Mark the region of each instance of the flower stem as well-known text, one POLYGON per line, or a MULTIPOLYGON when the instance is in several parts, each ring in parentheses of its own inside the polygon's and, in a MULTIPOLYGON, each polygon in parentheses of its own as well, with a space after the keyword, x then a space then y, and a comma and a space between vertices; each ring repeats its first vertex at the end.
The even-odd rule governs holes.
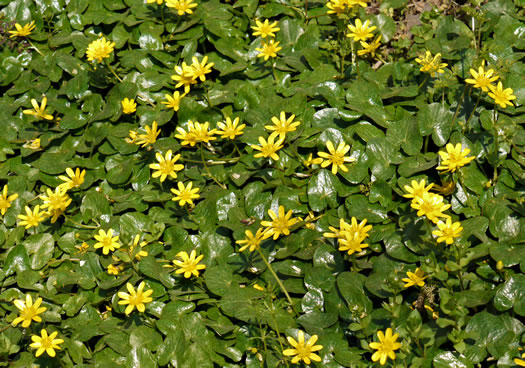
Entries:
POLYGON ((36 52, 42 56, 46 56, 32 43, 29 39, 26 39, 36 52))
POLYGON ((296 314, 298 313, 295 309, 293 302, 284 285, 277 275, 272 267, 262 252, 258 247, 257 250, 258 251, 260 256, 270 272, 273 276, 281 289, 285 295, 289 303, 296 314))
POLYGON ((466 125, 468 130, 468 124, 471 119, 473 116, 480 101, 481 97, 481 93, 479 93, 478 96, 478 98, 474 107, 467 120, 466 119, 465 127, 466 125))
POLYGON ((223 184, 216 179, 211 173, 207 165, 206 164, 204 157, 203 148, 202 144, 200 147, 201 161, 206 170, 209 177, 217 184, 223 189, 227 189, 226 185, 223 184))
POLYGON ((104 59, 105 64, 112 74, 116 77, 119 82, 123 82, 123 80, 119 77, 111 66, 107 61, 108 60, 104 59))
POLYGON ((79 227, 87 229, 97 229, 101 226, 93 226, 81 224, 75 221, 71 218, 64 214, 65 220, 70 222, 79 227))

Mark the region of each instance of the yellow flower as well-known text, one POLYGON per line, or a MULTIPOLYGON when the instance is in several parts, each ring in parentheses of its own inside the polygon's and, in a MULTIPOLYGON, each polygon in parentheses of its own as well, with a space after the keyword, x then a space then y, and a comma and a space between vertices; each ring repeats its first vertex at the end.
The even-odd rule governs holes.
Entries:
POLYGON ((269 37, 275 37, 275 33, 281 29, 276 26, 278 26, 278 22, 276 21, 270 24, 268 19, 267 19, 263 22, 262 22, 258 20, 254 21, 256 22, 256 26, 251 26, 251 28, 255 31, 251 34, 256 37, 260 35, 262 39, 263 38, 269 37))
POLYGON ((33 21, 23 26, 17 23, 15 25, 16 30, 14 31, 9 31, 7 32, 11 34, 10 38, 17 37, 25 37, 31 34, 32 31, 35 27, 35 22, 33 21))
POLYGON ((104 58, 109 58, 111 54, 114 50, 115 43, 113 42, 107 41, 105 37, 94 41, 89 44, 86 53, 89 62, 95 60, 100 63, 102 62, 104 58))
POLYGON ((463 229, 460 222, 452 222, 451 218, 447 218, 445 223, 442 221, 437 222, 437 227, 438 225, 439 230, 435 230, 431 233, 438 237, 437 242, 445 242, 449 245, 453 243, 455 238, 460 237, 463 229))
POLYGON ((243 245, 239 250, 240 253, 249 247, 249 251, 252 252, 257 249, 259 249, 261 241, 264 239, 264 230, 263 228, 259 228, 254 236, 250 230, 245 231, 246 238, 245 239, 236 241, 237 244, 242 245, 243 245))
POLYGON ((380 342, 373 342, 369 344, 370 348, 378 350, 372 356, 372 361, 376 362, 379 360, 381 365, 385 364, 388 358, 395 360, 396 356, 395 351, 401 347, 401 344, 396 341, 399 335, 400 334, 396 334, 392 335, 392 329, 388 327, 384 335, 382 331, 378 331, 377 334, 380 342))
POLYGON ((322 163, 323 161, 323 159, 321 158, 317 158, 313 159, 312 156, 314 156, 310 153, 308 157, 305 161, 303 161, 304 166, 308 168, 312 165, 318 165, 322 163))
POLYGON ((441 165, 436 168, 438 170, 445 170, 445 172, 455 172, 457 168, 461 167, 469 163, 476 158, 474 156, 466 157, 470 152, 470 149, 466 148, 462 151, 462 145, 459 143, 455 145, 455 146, 449 142, 446 146, 446 152, 440 151, 438 152, 441 158, 441 165))
POLYGON ((47 98, 45 95, 42 99, 42 103, 39 107, 38 103, 36 99, 31 99, 31 103, 33 107, 33 110, 28 110, 30 109, 23 110, 23 114, 32 115, 40 119, 41 120, 53 120, 53 115, 47 114, 45 110, 46 108, 47 102, 47 98))
POLYGON ((27 206, 25 206, 26 215, 22 215, 20 214, 16 216, 23 221, 18 222, 20 227, 25 225, 25 229, 29 229, 29 228, 38 226, 40 222, 44 221, 46 217, 46 212, 40 212, 40 205, 36 205, 33 211, 27 206))
POLYGON ((354 253, 360 253, 363 249, 368 247, 368 244, 361 243, 363 239, 358 232, 351 233, 346 231, 341 231, 341 235, 344 237, 339 237, 339 246, 338 250, 342 251, 346 251, 350 255, 354 253))
POLYGON ((276 161, 279 160, 279 156, 276 152, 283 147, 282 143, 284 142, 284 139, 280 139, 275 143, 275 135, 270 135, 267 142, 263 137, 259 137, 259 141, 260 145, 250 145, 251 148, 262 152, 260 152, 254 155, 255 158, 262 157, 268 158, 269 157, 276 161))
MULTIPOLYGON (((146 257, 149 253, 141 248, 148 244, 146 241, 142 241, 141 243, 140 241, 140 250, 135 254, 135 258, 139 261, 142 257, 146 257)), ((140 236, 138 233, 134 238, 133 242, 128 251, 131 257, 132 256, 134 252, 135 247, 139 246, 140 236)))
POLYGON ((449 64, 441 63, 441 54, 439 53, 434 56, 429 52, 431 51, 427 51, 424 57, 415 59, 416 62, 422 65, 420 71, 429 73, 431 77, 434 77, 436 73, 444 73, 443 67, 444 68, 449 64))
POLYGON ((345 234, 344 233, 344 229, 345 225, 349 225, 343 220, 345 219, 340 218, 340 229, 334 228, 336 227, 329 226, 329 230, 333 232, 332 233, 328 232, 323 233, 323 236, 327 238, 331 238, 344 239, 345 234))
POLYGON ((424 271, 417 267, 414 273, 410 272, 406 272, 407 278, 405 278, 401 280, 405 282, 404 288, 408 288, 408 287, 416 285, 420 286, 424 286, 425 284, 424 280, 428 277, 424 275, 424 271))
POLYGON ((295 131, 297 126, 298 126, 302 123, 296 120, 294 123, 295 115, 293 114, 287 119, 284 111, 281 111, 280 118, 274 117, 270 118, 275 125, 266 125, 265 128, 271 131, 275 131, 271 135, 278 135, 280 139, 285 139, 286 133, 295 131))
POLYGON ((513 103, 510 101, 516 99, 516 95, 513 95, 513 90, 510 88, 503 89, 502 83, 503 82, 499 81, 496 87, 491 85, 490 88, 491 92, 488 93, 489 97, 493 98, 496 104, 500 105, 502 108, 506 108, 506 106, 513 106, 513 103))
POLYGON ((146 134, 138 134, 138 136, 136 142, 137 145, 141 145, 142 143, 142 147, 145 147, 150 144, 154 144, 160 132, 156 121, 153 121, 152 125, 151 127, 147 125, 144 128, 146 132, 146 134))
POLYGON ((434 183, 430 183, 429 185, 425 187, 426 181, 425 183, 425 179, 421 179, 419 183, 415 180, 411 180, 411 186, 407 185, 404 186, 405 191, 409 192, 402 197, 409 198, 413 198, 413 201, 423 196, 423 193, 428 192, 433 187, 434 183))
POLYGON ((196 257, 196 251, 192 250, 189 256, 184 250, 180 252, 175 256, 182 258, 182 261, 178 260, 173 260, 173 263, 180 268, 176 270, 176 274, 184 273, 184 278, 189 278, 193 275, 197 277, 199 276, 199 270, 205 270, 206 266, 198 263, 203 259, 203 255, 196 257))
POLYGON ((179 159, 181 155, 179 154, 175 155, 172 159, 172 150, 168 150, 165 156, 158 152, 156 154, 157 163, 149 165, 149 168, 156 170, 152 175, 153 179, 154 178, 160 177, 161 184, 169 176, 174 179, 178 177, 176 171, 180 171, 184 169, 184 165, 176 164, 179 159))
POLYGON ((11 207, 11 202, 18 198, 18 194, 16 193, 9 196, 7 196, 8 188, 7 183, 3 188, 2 194, 0 196, 0 213, 2 216, 6 214, 7 209, 11 207))
POLYGON ((51 357, 56 357, 55 349, 60 350, 62 349, 58 345, 63 343, 65 341, 62 339, 54 339, 58 334, 57 330, 48 336, 47 330, 43 329, 41 331, 41 336, 33 335, 30 339, 34 342, 30 344, 30 347, 37 349, 35 356, 38 357, 44 353, 44 351, 51 357))
POLYGON ((320 362, 321 360, 320 356, 314 353, 315 352, 320 350, 324 347, 321 345, 313 345, 318 341, 318 336, 316 335, 311 336, 305 345, 305 338, 303 330, 299 330, 297 335, 298 339, 297 341, 293 338, 287 335, 287 339, 289 343, 294 348, 290 349, 285 349, 282 353, 286 356, 294 356, 292 359, 292 364, 296 364, 302 360, 308 365, 313 361, 320 362))
POLYGON ((175 111, 179 110, 180 103, 185 94, 181 95, 179 91, 175 91, 172 96, 168 94, 165 94, 165 99, 168 101, 162 101, 161 103, 166 105, 166 107, 171 108, 175 111))
POLYGON ((197 83, 196 79, 193 76, 193 71, 192 67, 183 62, 181 66, 175 66, 174 69, 176 74, 171 75, 171 79, 177 82, 175 88, 180 88, 178 87, 184 86, 185 94, 189 93, 191 85, 197 83))
POLYGON ((41 147, 41 142, 40 138, 36 138, 36 139, 26 141, 26 143, 22 146, 25 148, 31 149, 34 150, 39 150, 41 147))
POLYGON ((112 252, 116 249, 120 248, 121 246, 119 242, 119 236, 113 237, 113 231, 114 230, 110 229, 106 232, 100 228, 99 234, 94 236, 97 241, 94 246, 94 249, 103 248, 103 254, 108 255, 110 251, 112 252))
POLYGON ((181 145, 185 146, 189 144, 192 148, 197 142, 197 138, 194 132, 195 128, 193 121, 189 120, 191 121, 188 121, 188 131, 186 131, 181 127, 177 127, 176 129, 179 134, 176 134, 175 137, 181 140, 181 145))
POLYGON ((360 43, 363 48, 363 49, 357 52, 359 56, 362 56, 367 54, 371 54, 372 57, 375 57, 375 53, 377 49, 378 49, 380 45, 380 41, 382 37, 380 34, 375 40, 369 43, 365 41, 360 41, 360 43))
POLYGON ((280 42, 275 42, 272 38, 268 43, 264 42, 262 42, 262 46, 263 47, 254 49, 260 53, 256 56, 259 57, 264 57, 265 61, 272 57, 272 58, 277 57, 277 52, 278 52, 283 48, 278 46, 280 42))
POLYGON ((217 138, 213 136, 217 133, 217 129, 213 129, 209 130, 209 122, 206 122, 202 124, 198 123, 200 122, 195 122, 194 125, 193 130, 190 132, 194 135, 196 143, 197 142, 202 142, 207 143, 212 140, 216 140, 217 138))
POLYGON ((192 75, 195 80, 200 79, 201 82, 204 82, 206 79, 205 74, 211 73, 211 69, 214 64, 213 62, 207 63, 208 59, 208 56, 204 56, 201 62, 199 62, 198 58, 194 56, 192 59, 191 70, 192 68, 192 75))
POLYGON ((363 24, 360 19, 355 19, 355 26, 351 24, 347 26, 350 31, 352 31, 345 36, 351 38, 352 36, 354 41, 365 41, 369 38, 373 37, 373 31, 378 27, 374 26, 370 26, 370 21, 366 20, 363 24))
POLYGON ((139 312, 145 312, 145 303, 149 303, 153 300, 150 296, 153 292, 152 288, 143 292, 145 286, 145 282, 143 280, 139 285, 136 292, 132 284, 128 282, 126 285, 129 294, 125 292, 117 292, 118 297, 123 300, 118 301, 118 305, 127 305, 125 312, 126 315, 128 315, 134 310, 135 306, 139 312))
POLYGON ((347 0, 330 0, 326 5, 328 9, 327 14, 341 14, 345 12, 347 4, 347 0))
POLYGON ((201 196, 197 193, 199 192, 199 188, 192 189, 193 183, 189 182, 186 188, 182 182, 177 182, 178 190, 173 188, 172 187, 171 191, 176 196, 171 199, 174 201, 179 201, 179 206, 183 206, 187 203, 192 206, 194 205, 193 200, 198 198, 201 196))
POLYGON ((343 172, 348 172, 348 170, 344 164, 346 162, 353 162, 357 160, 352 157, 345 157, 345 154, 350 150, 350 146, 345 144, 344 142, 341 142, 336 150, 331 141, 327 141, 326 146, 329 152, 329 153, 322 152, 318 152, 318 155, 324 159, 326 159, 321 163, 321 167, 325 168, 330 165, 332 165, 332 172, 335 176, 340 168, 343 172))
POLYGON ((131 99, 125 98, 121 101, 122 109, 122 110, 124 114, 131 114, 135 112, 136 110, 136 106, 137 106, 134 99, 131 99))
POLYGON ((273 234, 273 239, 277 240, 281 234, 286 235, 286 236, 290 234, 290 228, 299 220, 296 218, 291 218, 292 214, 292 210, 290 210, 285 214, 285 208, 281 205, 278 210, 278 216, 272 209, 268 210, 268 213, 272 221, 261 221, 261 225, 267 228, 264 234, 264 239, 271 237, 273 234))
POLYGON ((48 309, 45 307, 40 307, 42 302, 42 298, 38 298, 33 305, 32 298, 30 294, 26 294, 26 298, 25 302, 22 300, 16 300, 12 303, 20 310, 20 316, 15 319, 12 324, 15 326, 22 321, 22 327, 25 328, 29 327, 32 321, 39 322, 43 322, 39 315, 48 309))
POLYGON ((72 201, 72 200, 66 192, 66 188, 58 186, 53 192, 48 187, 47 192, 47 196, 43 195, 40 196, 44 203, 41 208, 47 208, 48 216, 52 216, 51 223, 55 223, 57 219, 66 209, 72 201))
POLYGON ((348 6, 351 7, 352 7, 356 5, 366 8, 368 6, 367 2, 370 0, 346 0, 348 6))
POLYGON ((238 125, 240 121, 238 117, 232 121, 230 117, 226 117, 225 123, 221 122, 217 122, 217 127, 222 130, 217 130, 217 134, 221 134, 221 138, 227 138, 234 140, 238 134, 239 136, 243 134, 243 129, 247 126, 244 124, 238 125))
POLYGON ((349 224, 343 221, 342 220, 341 226, 341 230, 352 235, 357 234, 359 239, 361 240, 361 241, 365 239, 369 236, 368 232, 372 229, 372 225, 370 225, 366 226, 367 220, 368 219, 365 219, 358 224, 356 219, 357 218, 353 217, 351 219, 351 223, 349 224))
POLYGON ((86 171, 85 169, 81 171, 78 167, 74 172, 71 168, 66 168, 66 172, 67 176, 59 176, 59 179, 65 182, 61 184, 60 183, 59 188, 64 188, 65 190, 69 190, 75 188, 79 188, 84 182, 86 171))
POLYGON ((118 275, 119 273, 123 268, 121 265, 116 265, 110 264, 107 269, 107 273, 111 275, 118 275))
POLYGON ((443 197, 437 194, 426 192, 420 197, 416 197, 412 203, 411 202, 411 207, 418 210, 417 215, 420 216, 424 215, 431 221, 436 224, 439 220, 439 217, 448 218, 451 216, 442 213, 452 205, 443 203, 443 197))
POLYGON ((255 284, 254 283, 253 288, 260 291, 265 291, 265 288, 264 287, 257 284, 255 284))
POLYGON ((77 254, 85 254, 89 248, 89 244, 88 244, 85 242, 84 242, 80 245, 75 246, 78 250, 77 254))
MULTIPOLYGON (((521 367, 525 367, 525 360, 520 359, 518 358, 514 358, 513 360, 515 364, 521 367)), ((521 356, 521 358, 525 358, 525 354, 524 352, 521 356)))
POLYGON ((131 130, 129 130, 129 137, 126 137, 125 140, 127 143, 132 144, 136 142, 137 136, 138 135, 137 131, 131 130))
POLYGON ((484 71, 484 64, 478 68, 478 73, 474 69, 470 69, 470 74, 472 75, 472 79, 465 79, 466 83, 473 84, 475 88, 480 88, 483 92, 488 92, 489 88, 493 87, 492 82, 496 81, 499 77, 497 76, 493 76, 495 70, 491 69, 484 71))
POLYGON ((193 12, 192 8, 198 7, 196 6, 198 5, 192 1, 194 0, 166 0, 166 6, 171 8, 175 8, 178 12, 177 12, 179 16, 181 16, 185 14, 192 14, 193 12))

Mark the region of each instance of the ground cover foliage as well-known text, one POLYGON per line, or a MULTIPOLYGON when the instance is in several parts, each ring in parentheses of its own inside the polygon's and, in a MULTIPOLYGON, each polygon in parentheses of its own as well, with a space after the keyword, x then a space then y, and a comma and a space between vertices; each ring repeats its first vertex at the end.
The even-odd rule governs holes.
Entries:
POLYGON ((447 2, 389 1, 208 1, 190 2, 127 0, 0 0, 2 55, 0 69, 0 366, 105 367, 279 367, 299 365, 330 367, 486 367, 525 366, 522 356, 525 308, 524 198, 525 4, 522 0, 447 2), (263 21, 276 22, 274 35, 252 33, 263 21))

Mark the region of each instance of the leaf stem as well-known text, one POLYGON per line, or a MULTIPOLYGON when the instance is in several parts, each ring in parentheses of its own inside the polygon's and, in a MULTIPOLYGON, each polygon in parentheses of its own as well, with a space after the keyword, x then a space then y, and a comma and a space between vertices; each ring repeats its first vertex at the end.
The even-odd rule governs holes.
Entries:
POLYGON ((204 158, 203 147, 204 146, 200 145, 200 149, 201 161, 204 167, 207 172, 208 176, 217 184, 223 189, 227 189, 226 185, 223 184, 216 179, 211 173, 206 163, 204 158))
POLYGON ((257 250, 260 256, 270 272, 273 276, 281 289, 285 295, 289 303, 296 314, 298 314, 296 310, 295 309, 293 302, 284 285, 277 275, 276 273, 260 249, 261 248, 257 248, 257 250))
POLYGON ((112 74, 116 77, 118 81, 122 83, 123 81, 116 73, 109 63, 108 63, 107 59, 104 59, 105 64, 112 74))
POLYGON ((87 229, 97 229, 101 226, 100 225, 96 226, 85 225, 77 222, 75 221, 71 218, 64 214, 65 220, 70 222, 79 227, 87 229))

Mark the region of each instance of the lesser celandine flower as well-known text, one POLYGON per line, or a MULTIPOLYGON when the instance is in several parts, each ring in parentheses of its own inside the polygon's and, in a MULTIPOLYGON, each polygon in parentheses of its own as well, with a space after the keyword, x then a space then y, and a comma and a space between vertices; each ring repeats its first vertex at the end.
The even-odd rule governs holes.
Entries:
POLYGON ((153 172, 152 177, 155 178, 160 177, 161 184, 168 176, 176 180, 177 176, 176 171, 180 171, 184 169, 184 165, 176 164, 179 159, 181 155, 179 154, 172 157, 172 150, 168 150, 164 156, 158 152, 156 154, 156 158, 159 163, 151 164, 150 163, 149 168, 157 171, 153 172))
POLYGON ((171 75, 171 79, 177 82, 175 88, 180 88, 178 87, 184 86, 184 90, 185 94, 189 93, 191 85, 197 83, 197 82, 193 75, 193 70, 191 66, 189 66, 183 61, 181 66, 175 66, 174 69, 176 74, 171 75))
POLYGON ((55 339, 59 333, 56 331, 48 335, 46 329, 41 329, 41 336, 33 335, 30 339, 34 342, 30 344, 30 347, 38 349, 37 350, 34 356, 38 357, 45 352, 51 357, 56 357, 55 349, 60 350, 62 349, 58 345, 63 343, 65 341, 62 339, 55 339))
MULTIPOLYGON (((515 364, 521 367, 525 367, 525 360, 517 358, 514 358, 513 360, 515 364)), ((524 352, 520 357, 525 359, 525 354, 524 352)))
POLYGON ((57 219, 66 209, 72 201, 72 200, 66 192, 66 188, 58 186, 53 192, 48 187, 47 191, 47 195, 41 195, 40 197, 44 202, 41 208, 47 208, 48 216, 51 216, 51 223, 55 223, 57 219))
POLYGON ((136 110, 136 103, 134 99, 124 98, 121 102, 122 108, 122 112, 125 114, 131 114, 135 112, 136 110))
POLYGON ((119 273, 123 268, 121 265, 116 265, 110 264, 107 269, 107 273, 111 275, 118 275, 119 273))
POLYGON ((144 246, 148 244, 148 242, 144 241, 140 242, 140 244, 139 243, 140 239, 140 235, 138 234, 134 236, 133 243, 132 243, 128 251, 131 257, 132 256, 136 247, 140 245, 140 251, 136 252, 135 257, 137 260, 141 260, 142 257, 144 257, 148 256, 148 252, 142 249, 144 246))
POLYGON ((202 123, 202 124, 198 122, 194 122, 193 130, 190 132, 194 135, 196 142, 200 142, 207 143, 210 141, 215 140, 218 138, 214 136, 217 132, 218 131, 215 129, 209 129, 209 122, 202 123))
POLYGON ((301 123, 300 121, 294 121, 296 115, 292 114, 289 118, 286 118, 286 113, 282 110, 279 118, 275 117, 270 118, 274 125, 265 125, 264 127, 269 130, 273 131, 272 135, 278 135, 280 139, 285 139, 286 133, 295 131, 296 129, 301 123))
POLYGON ((370 348, 378 350, 372 355, 372 361, 376 362, 379 360, 381 365, 385 364, 388 358, 395 360, 396 356, 395 351, 401 347, 401 344, 396 341, 399 335, 400 334, 396 334, 392 335, 392 328, 387 328, 384 335, 382 331, 377 331, 377 335, 379 339, 379 342, 373 342, 369 344, 370 348))
POLYGON ((41 142, 40 138, 36 138, 36 139, 29 140, 22 146, 25 148, 31 149, 34 150, 39 150, 41 147, 41 142))
POLYGON ((32 31, 35 27, 35 22, 33 21, 29 23, 22 26, 16 22, 15 25, 16 30, 7 32, 11 34, 10 38, 19 37, 25 37, 31 34, 32 31))
POLYGON ((516 99, 516 95, 513 95, 513 90, 510 88, 503 89, 503 86, 500 80, 496 86, 489 86, 491 92, 488 93, 489 97, 493 98, 496 104, 497 104, 502 108, 506 108, 506 106, 513 106, 513 103, 511 101, 516 99))
POLYGON ((377 49, 378 49, 380 45, 381 35, 379 35, 374 41, 368 43, 368 42, 364 41, 360 41, 360 43, 363 48, 356 53, 360 56, 362 56, 367 54, 371 54, 372 57, 375 57, 375 53, 377 49))
POLYGON ((15 327, 18 323, 22 322, 22 327, 25 328, 29 327, 32 321, 38 322, 42 322, 40 315, 48 309, 45 307, 40 307, 42 302, 42 298, 37 298, 34 303, 30 294, 27 294, 25 301, 21 300, 16 300, 13 302, 16 307, 20 311, 20 315, 12 323, 15 327))
POLYGON ((198 193, 200 189, 198 188, 192 188, 193 184, 192 182, 189 182, 186 187, 182 182, 178 182, 177 185, 178 189, 171 188, 171 192, 176 195, 171 199, 174 201, 179 201, 179 206, 183 206, 187 203, 192 206, 194 205, 193 200, 199 198, 200 196, 198 193))
POLYGON ((264 239, 264 230, 263 228, 259 228, 256 233, 255 235, 249 230, 245 230, 245 239, 236 241, 237 244, 242 245, 244 245, 239 249, 240 253, 249 247, 249 251, 252 252, 257 249, 259 249, 261 241, 264 239))
POLYGON ((104 58, 109 58, 111 54, 114 50, 115 43, 109 41, 104 37, 101 38, 90 43, 88 46, 86 53, 88 61, 92 61, 96 60, 98 63, 102 62, 104 58))
POLYGON ((220 130, 217 131, 217 134, 221 134, 221 138, 226 139, 224 138, 228 138, 233 141, 237 136, 243 135, 243 130, 246 126, 246 124, 239 124, 240 119, 237 117, 232 121, 230 117, 226 117, 226 122, 217 122, 217 126, 220 130))
POLYGON ((53 120, 53 115, 49 114, 46 113, 47 98, 45 95, 42 99, 42 103, 39 107, 38 103, 36 99, 31 99, 31 103, 33 107, 33 110, 28 110, 30 109, 23 110, 23 114, 29 115, 33 115, 41 120, 53 120))
POLYGON ((360 253, 363 249, 368 247, 368 244, 362 243, 363 240, 359 234, 360 233, 353 233, 342 231, 341 233, 343 236, 338 239, 339 243, 339 246, 338 250, 342 251, 346 251, 350 255, 356 253, 360 253))
POLYGON ((366 20, 363 24, 360 19, 355 19, 355 25, 351 24, 347 26, 350 31, 346 36, 353 39, 355 41, 365 41, 369 38, 373 38, 373 31, 378 27, 374 26, 370 26, 370 20, 366 20))
POLYGON ((11 202, 12 202, 18 198, 18 194, 16 193, 12 194, 8 196, 8 187, 6 183, 3 188, 2 192, 0 195, 0 213, 2 216, 6 214, 7 209, 11 207, 11 202))
POLYGON ((120 299, 123 299, 118 302, 119 305, 127 305, 125 310, 125 314, 128 315, 136 308, 141 313, 145 311, 145 304, 150 302, 153 300, 150 296, 154 291, 151 289, 144 291, 143 290, 145 286, 145 282, 143 280, 139 285, 136 291, 131 283, 127 282, 126 287, 129 293, 123 292, 118 292, 117 294, 120 299))
POLYGON ((192 63, 190 66, 192 70, 192 75, 195 80, 200 79, 201 82, 204 82, 206 79, 205 75, 212 72, 211 68, 215 65, 214 64, 213 62, 208 63, 208 56, 204 56, 200 62, 199 62, 198 58, 194 56, 192 59, 192 63))
POLYGON ((26 215, 18 214, 17 218, 21 220, 18 225, 21 226, 25 226, 25 229, 29 229, 29 228, 38 226, 40 222, 44 221, 46 218, 46 214, 44 211, 40 211, 40 205, 36 205, 32 211, 29 206, 25 206, 26 215))
POLYGON ((493 87, 492 82, 496 81, 499 77, 495 75, 493 69, 484 70, 484 64, 478 68, 478 71, 471 68, 470 71, 472 78, 466 79, 465 80, 466 83, 473 84, 475 88, 479 88, 484 92, 488 92, 490 87, 493 87))
POLYGON ((427 277, 424 273, 420 268, 416 268, 415 272, 409 272, 411 271, 406 272, 407 278, 405 278, 401 280, 405 282, 404 288, 407 288, 416 285, 421 287, 425 285, 424 281, 427 277))
POLYGON ((428 186, 424 186, 426 185, 425 179, 419 180, 419 184, 416 180, 411 180, 411 186, 409 185, 405 185, 404 188, 408 193, 402 196, 406 198, 412 198, 414 202, 416 200, 415 199, 423 196, 423 193, 428 192, 432 188, 434 184, 432 183, 431 182, 428 186))
POLYGON ((263 57, 266 62, 270 57, 274 58, 277 57, 277 52, 278 52, 283 48, 279 46, 280 41, 276 42, 273 39, 268 42, 262 42, 262 46, 263 47, 254 49, 260 53, 256 56, 259 57, 263 57))
POLYGON ((264 239, 268 238, 272 236, 274 240, 277 240, 281 234, 286 235, 286 236, 290 234, 290 228, 299 220, 296 218, 292 218, 292 210, 289 210, 285 215, 285 208, 281 205, 278 210, 278 215, 272 209, 268 210, 268 213, 272 221, 261 221, 261 225, 267 228, 264 234, 264 239))
POLYGON ((344 13, 346 9, 347 5, 347 1, 345 0, 330 0, 326 5, 328 9, 327 14, 336 14, 338 15, 344 13))
POLYGON ((441 63, 441 54, 439 53, 434 56, 433 57, 430 51, 426 51, 425 56, 421 58, 416 58, 415 61, 423 66, 421 66, 420 71, 424 72, 429 73, 431 77, 434 77, 436 73, 440 73, 440 74, 444 73, 444 68, 449 64, 441 63))
POLYGON ((155 143, 157 138, 160 133, 160 130, 158 129, 158 125, 156 121, 153 121, 152 125, 151 127, 147 125, 144 128, 146 132, 146 134, 138 134, 137 139, 135 143, 139 145, 142 145, 142 147, 146 147, 148 145, 153 144, 155 143))
POLYGON ((318 152, 319 156, 325 160, 321 163, 321 167, 325 168, 332 164, 332 172, 335 176, 340 168, 343 172, 347 172, 348 170, 344 164, 346 162, 353 162, 357 159, 344 155, 350 150, 350 146, 342 142, 338 146, 335 150, 333 143, 330 141, 326 141, 326 146, 329 152, 330 153, 322 152, 318 152))
POLYGON ((303 331, 299 330, 297 334, 298 339, 297 341, 293 338, 287 335, 287 339, 289 343, 293 348, 284 350, 283 353, 286 356, 293 356, 291 363, 295 364, 301 361, 301 360, 308 365, 313 361, 320 362, 321 360, 320 356, 314 353, 315 352, 320 350, 324 347, 321 345, 315 345, 318 339, 318 335, 312 335, 305 344, 305 336, 303 331))
POLYGON ((72 168, 66 168, 66 172, 67 176, 62 176, 64 175, 59 176, 60 181, 61 180, 65 182, 61 184, 60 183, 59 187, 65 189, 66 191, 75 188, 79 188, 84 182, 86 173, 85 169, 81 171, 78 167, 74 172, 72 168))
POLYGON ((165 107, 171 108, 175 111, 179 110, 180 103, 185 94, 181 95, 179 91, 174 91, 173 95, 165 94, 165 97, 166 101, 162 101, 161 103, 165 105, 167 106, 165 107))
POLYGON ((94 236, 97 241, 94 246, 94 249, 103 248, 103 254, 108 255, 110 251, 112 252, 116 249, 120 248, 121 246, 119 242, 119 236, 113 237, 113 231, 114 230, 110 229, 106 232, 100 228, 99 234, 94 236))
POLYGON ((466 157, 470 152, 469 148, 462 149, 462 145, 459 143, 455 145, 455 146, 449 142, 446 146, 446 152, 442 151, 437 152, 441 158, 441 164, 435 169, 440 170, 445 170, 445 172, 455 172, 457 168, 461 167, 469 163, 476 158, 474 156, 466 157))
POLYGON ((437 222, 438 230, 433 230, 432 234, 438 237, 437 243, 444 242, 449 245, 453 243, 455 238, 460 237, 463 229, 460 222, 452 222, 451 218, 447 218, 445 222, 441 221, 437 222))
POLYGON ((283 147, 284 139, 280 139, 275 143, 275 135, 270 135, 267 141, 262 137, 258 137, 260 145, 250 145, 251 148, 259 151, 261 151, 253 156, 256 158, 260 157, 271 158, 276 161, 279 160, 279 156, 276 152, 283 147))
POLYGON ((278 28, 278 22, 276 21, 270 24, 268 19, 267 19, 263 22, 259 21, 261 20, 256 20, 256 26, 251 26, 251 28, 255 31, 251 34, 255 37, 260 35, 262 39, 263 38, 270 37, 275 37, 275 33, 273 32, 276 32, 280 30, 280 28, 278 28))
POLYGON ((178 134, 175 135, 175 138, 177 138, 181 140, 181 144, 182 146, 189 145, 192 147, 196 145, 197 141, 197 138, 194 132, 195 129, 193 121, 189 120, 187 125, 188 129, 188 131, 184 130, 184 128, 180 127, 175 128, 177 129, 178 134))
POLYGON ((310 168, 311 165, 318 165, 322 163, 323 161, 323 159, 319 157, 314 159, 312 154, 310 153, 308 157, 303 163, 305 167, 310 168))
POLYGON ((197 7, 197 4, 192 1, 194 0, 166 0, 166 6, 171 8, 175 8, 177 10, 177 14, 180 16, 187 14, 192 14, 193 12, 193 8, 197 7))
POLYGON ((369 235, 368 232, 372 229, 372 225, 366 225, 367 223, 367 219, 362 220, 359 224, 357 221, 356 217, 352 217, 351 220, 350 224, 347 223, 343 221, 341 224, 341 230, 348 233, 353 234, 357 234, 360 239, 362 240, 366 239, 369 235))
POLYGON ((438 222, 440 217, 445 218, 449 218, 450 216, 443 213, 446 210, 452 205, 443 203, 443 197, 437 194, 426 192, 420 197, 416 197, 412 203, 411 202, 411 207, 418 210, 417 215, 420 216, 425 216, 434 223, 438 222))
POLYGON ((192 250, 189 256, 184 250, 180 252, 175 256, 182 258, 182 261, 178 260, 172 260, 175 266, 180 267, 176 270, 176 274, 182 274, 183 272, 185 278, 189 278, 193 275, 197 277, 199 276, 200 271, 205 269, 206 266, 198 263, 203 259, 204 255, 200 255, 196 258, 196 251, 192 250))

